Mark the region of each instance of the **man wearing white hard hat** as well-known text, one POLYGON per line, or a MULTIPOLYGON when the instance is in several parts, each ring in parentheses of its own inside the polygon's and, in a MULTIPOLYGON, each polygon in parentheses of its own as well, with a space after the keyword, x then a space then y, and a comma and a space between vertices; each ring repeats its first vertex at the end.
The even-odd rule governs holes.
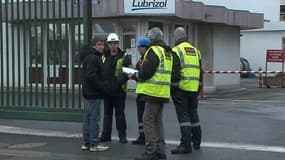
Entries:
POLYGON ((105 85, 104 89, 105 93, 104 100, 104 110, 103 127, 103 131, 99 141, 104 142, 111 141, 112 126, 113 112, 115 109, 116 126, 118 133, 120 143, 128 143, 126 132, 127 127, 126 123, 125 114, 125 101, 126 97, 127 85, 128 76, 122 72, 122 67, 127 67, 131 65, 131 57, 119 48, 119 36, 115 33, 110 33, 107 38, 108 48, 109 48, 105 53, 103 58, 104 66, 104 75, 105 85))

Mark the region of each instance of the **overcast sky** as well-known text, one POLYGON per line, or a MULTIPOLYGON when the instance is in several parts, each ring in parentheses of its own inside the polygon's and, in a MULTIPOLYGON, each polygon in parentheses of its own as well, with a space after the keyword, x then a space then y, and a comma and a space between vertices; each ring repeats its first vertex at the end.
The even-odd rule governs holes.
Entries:
POLYGON ((280 9, 279 11, 280 5, 280 1, 284 1, 285 3, 285 0, 192 0, 195 1, 202 2, 206 4, 224 6, 230 9, 243 10, 247 10, 254 13, 263 13, 266 20, 275 21, 279 21, 280 19, 280 9))

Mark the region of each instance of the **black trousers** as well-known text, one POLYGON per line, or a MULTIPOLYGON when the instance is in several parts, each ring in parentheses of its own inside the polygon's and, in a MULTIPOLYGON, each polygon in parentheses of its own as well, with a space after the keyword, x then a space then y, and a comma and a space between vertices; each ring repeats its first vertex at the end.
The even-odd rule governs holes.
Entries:
POLYGON ((192 145, 191 144, 191 139, 196 142, 201 143, 201 130, 198 112, 197 107, 198 109, 198 92, 189 92, 183 91, 177 88, 172 88, 171 91, 172 98, 175 105, 176 112, 178 120, 180 125, 181 135, 181 145, 188 146, 192 145), (197 131, 197 128, 199 128, 199 131, 197 131))
POLYGON ((116 126, 118 133, 119 137, 122 138, 126 137, 126 130, 127 128, 125 114, 125 105, 126 95, 124 96, 106 96, 104 99, 104 112, 103 127, 103 131, 102 135, 105 136, 110 137, 112 132, 113 111, 114 109, 115 111, 116 126))
POLYGON ((138 94, 136 98, 137 110, 137 116, 138 126, 139 134, 144 134, 143 125, 143 115, 145 106, 145 102, 142 98, 142 95, 140 94, 138 94))

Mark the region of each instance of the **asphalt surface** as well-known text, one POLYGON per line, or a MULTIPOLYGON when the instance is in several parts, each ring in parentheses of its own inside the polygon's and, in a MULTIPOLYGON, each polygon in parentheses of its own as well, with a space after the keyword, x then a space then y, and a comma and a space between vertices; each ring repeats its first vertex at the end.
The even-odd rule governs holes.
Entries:
MULTIPOLYGON (((201 151, 195 151, 191 154, 181 155, 171 155, 170 150, 176 146, 179 142, 180 133, 174 107, 172 102, 166 105, 164 109, 164 119, 165 133, 167 145, 167 155, 169 160, 210 160, 285 160, 285 89, 276 87, 268 88, 258 88, 258 84, 256 80, 242 80, 241 88, 234 90, 221 90, 210 95, 206 95, 205 98, 200 100, 199 109, 200 116, 203 132, 203 139, 201 151)), ((117 132, 113 122, 113 141, 106 144, 112 148, 109 152, 95 153, 80 150, 81 140, 81 123, 67 122, 55 122, 22 120, 0 119, 0 160, 87 160, 130 160, 139 155, 143 152, 144 147, 130 144, 119 144, 117 136, 117 132)), ((127 132, 129 140, 136 138, 137 134, 137 129, 135 99, 134 94, 129 93, 126 104, 126 113, 128 129, 127 132)))

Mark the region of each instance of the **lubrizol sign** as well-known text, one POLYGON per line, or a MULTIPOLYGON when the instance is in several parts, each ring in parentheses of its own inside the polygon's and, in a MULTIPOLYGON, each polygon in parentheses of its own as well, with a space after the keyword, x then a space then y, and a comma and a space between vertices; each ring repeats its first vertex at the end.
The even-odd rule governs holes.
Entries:
POLYGON ((175 0, 124 0, 124 8, 125 14, 175 14, 175 0))

